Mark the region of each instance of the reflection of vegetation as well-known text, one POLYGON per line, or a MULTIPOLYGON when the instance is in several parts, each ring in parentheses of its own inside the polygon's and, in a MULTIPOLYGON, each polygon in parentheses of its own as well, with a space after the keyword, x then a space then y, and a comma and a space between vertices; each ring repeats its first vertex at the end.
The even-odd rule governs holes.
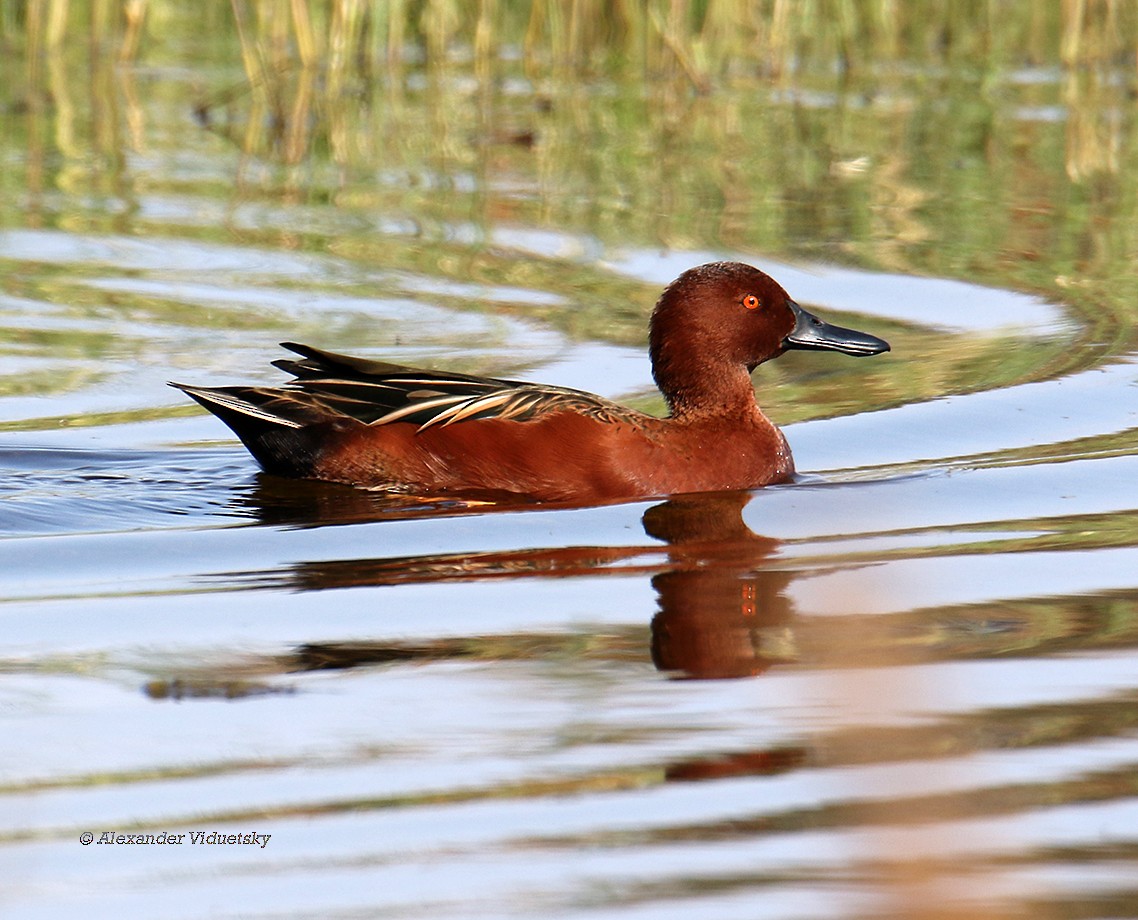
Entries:
POLYGON ((1132 50, 1137 16, 1131 5, 1116 3, 1038 4, 1011 9, 999 0, 954 4, 915 0, 900 5, 888 0, 724 0, 693 4, 581 0, 567 6, 536 0, 494 3, 465 0, 417 0, 389 3, 337 0, 324 4, 290 3, 285 0, 239 0, 194 4, 188 11, 167 0, 116 2, 109 0, 49 0, 24 6, 11 1, 0 4, 0 36, 23 33, 35 45, 55 49, 78 30, 97 43, 115 48, 119 59, 132 60, 148 39, 169 37, 171 20, 188 13, 198 25, 240 38, 244 67, 255 77, 287 53, 309 67, 324 65, 331 72, 351 70, 362 62, 396 61, 422 53, 433 63, 460 45, 488 68, 507 51, 519 53, 531 67, 599 68, 620 65, 631 71, 667 68, 698 84, 709 76, 760 68, 769 73, 786 73, 811 62, 839 60, 846 69, 870 68, 883 60, 915 59, 926 62, 965 60, 971 63, 1043 63, 1057 56, 1070 65, 1111 61, 1132 50))
POLYGON ((1018 466, 1083 458, 1102 458, 1138 454, 1138 426, 1120 432, 1100 434, 1088 437, 1007 450, 981 458, 984 466, 1009 465, 1018 466))
POLYGON ((1131 591, 1078 598, 1066 597, 1034 599, 926 610, 890 615, 805 616, 795 623, 795 644, 803 663, 836 667, 888 666, 947 660, 971 660, 1002 657, 1027 657, 1108 649, 1132 649, 1138 645, 1138 600, 1131 591))
MULTIPOLYGON (((0 43, 19 54, 0 55, 4 158, 23 166, 0 174, 0 226, 208 241, 335 256, 341 263, 315 279, 264 275, 261 284, 374 294, 377 280, 351 278, 348 266, 556 293, 563 302, 488 303, 477 297, 443 299, 447 306, 527 316, 577 336, 639 345, 656 290, 597 270, 606 247, 654 246, 784 254, 1016 286, 1072 302, 1084 322, 1086 349, 1058 339, 1016 349, 1007 340, 964 340, 875 323, 894 343, 896 355, 869 366, 794 355, 759 372, 763 401, 784 422, 1052 376, 1134 347, 1137 285, 1131 267, 1138 213, 1131 70, 1116 66, 1134 33, 1134 9, 1121 4, 856 4, 843 0, 710 4, 543 2, 290 3, 272 0, 196 4, 47 1, 26 7, 0 2, 0 43), (166 75, 193 60, 193 82, 166 75)), ((5 270, 0 291, 62 304, 73 327, 63 332, 6 334, 22 356, 57 356, 64 340, 91 359, 155 344, 92 331, 96 300, 118 316, 222 328, 281 328, 272 311, 224 307, 186 312, 172 283, 168 295, 92 290, 85 282, 117 267, 65 263, 66 282, 24 283, 50 273, 28 260, 5 270)), ((324 333, 333 347, 384 341, 354 319, 324 333)), ((24 391, 37 377, 0 382, 0 392, 24 391)), ((139 271, 160 282, 170 279, 157 259, 139 271)))
MULTIPOLYGON (((1102 514, 1084 514, 1023 520, 1005 520, 972 524, 954 524, 944 531, 936 527, 890 531, 874 535, 906 538, 897 549, 874 549, 862 552, 845 547, 842 553, 843 561, 850 564, 888 560, 940 557, 962 554, 1004 554, 1053 550, 1092 550, 1138 546, 1138 512, 1127 511, 1102 514), (994 534, 986 540, 985 534, 994 534)), ((811 561, 824 564, 831 558, 824 555, 811 561)), ((832 538, 838 541, 848 540, 848 534, 832 538)), ((816 544, 824 549, 827 540, 818 540, 816 544)))
MULTIPOLYGON (((50 430, 68 427, 97 427, 118 424, 131 424, 148 421, 164 420, 173 417, 196 415, 191 406, 176 406, 167 408, 149 408, 115 412, 91 412, 71 415, 40 417, 35 419, 0 422, 0 432, 50 430)), ((51 392, 51 388, 45 385, 39 393, 51 392)))
MULTIPOLYGON (((423 787, 387 795, 347 795, 273 806, 219 806, 213 813, 194 812, 197 820, 234 821, 294 815, 331 814, 501 799, 520 801, 658 786, 673 777, 698 781, 700 766, 740 764, 741 773, 838 771, 871 766, 891 768, 922 761, 934 777, 938 770, 967 770, 968 758, 1034 751, 1053 759, 1062 750, 1132 736, 1138 724, 1134 690, 1121 690, 1102 697, 938 714, 893 725, 836 724, 814 732, 802 748, 740 750, 682 762, 663 760, 651 742, 672 737, 673 725, 613 725, 609 718, 582 719, 555 740, 557 752, 587 751, 601 744, 626 751, 620 763, 585 761, 579 769, 544 771, 541 757, 527 774, 483 783, 423 787)), ((1115 760, 1092 772, 1014 771, 1010 780, 1003 770, 975 769, 966 785, 942 791, 936 781, 912 790, 867 792, 854 784, 813 804, 784 806, 762 797, 733 810, 729 818, 712 816, 628 830, 590 827, 585 837, 572 832, 542 839, 547 844, 626 847, 630 833, 639 842, 750 840, 804 830, 855 829, 1028 813, 1062 804, 1121 801, 1133 797, 1138 781, 1132 763, 1115 760)), ((638 666, 636 651, 646 639, 641 629, 620 627, 608 633, 516 634, 435 641, 433 646, 365 643, 353 648, 345 644, 299 649, 296 657, 243 656, 180 669, 157 665, 144 691, 156 698, 239 700, 276 692, 303 694, 309 689, 302 671, 312 667, 421 667, 453 659, 511 660, 538 669, 572 659, 580 669, 638 666)), ((187 778, 274 773, 312 766, 307 748, 295 756, 244 760, 212 759, 181 766, 74 775, 0 787, 3 792, 179 782, 187 778)), ((796 628, 808 631, 809 666, 843 665, 842 654, 870 650, 878 639, 894 644, 892 655, 882 645, 882 664, 908 660, 908 628, 921 625, 915 615, 874 627, 869 623, 800 622, 796 628), (869 625, 870 646, 856 637, 869 625)), ((405 738, 375 747, 353 747, 321 761, 324 765, 356 766, 422 756, 405 738)), ((1108 854, 1100 842, 1065 847, 1063 860, 1133 859, 1133 847, 1123 841, 1108 854)), ((1088 598, 1071 639, 1076 645, 1093 637, 1094 612, 1118 603, 1107 597, 1088 598)), ((963 656, 976 659, 1002 654, 995 648, 929 646, 922 662, 963 656)), ((114 662, 67 660, 67 670, 121 674, 114 662)), ((1017 852, 1005 858, 1045 866, 1058 856, 1055 852, 1017 852)), ((943 872, 975 868, 968 857, 949 855, 943 872)), ((1133 601, 1129 601, 1129 644, 1136 640, 1133 601)), ((947 624, 953 612, 933 612, 935 619, 947 624)), ((669 885, 683 885, 683 875, 670 877, 669 885)), ((756 880, 747 876, 739 884, 748 889, 756 880)), ((718 779, 725 774, 712 770, 705 778, 718 779)), ((848 664, 866 665, 850 655, 848 664)))

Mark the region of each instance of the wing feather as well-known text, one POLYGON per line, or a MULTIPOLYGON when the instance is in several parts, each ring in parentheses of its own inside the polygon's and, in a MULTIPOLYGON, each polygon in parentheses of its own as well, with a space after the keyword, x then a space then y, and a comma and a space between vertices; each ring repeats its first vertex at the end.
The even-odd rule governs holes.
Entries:
POLYGON ((644 415, 583 391, 511 380, 438 372, 333 353, 294 343, 281 343, 301 356, 303 360, 281 359, 272 363, 295 378, 283 387, 194 387, 174 384, 205 405, 270 424, 292 428, 350 418, 367 425, 385 425, 400 422, 416 424, 419 431, 482 419, 497 419, 525 422, 555 411, 573 411, 606 423, 640 423, 644 415))

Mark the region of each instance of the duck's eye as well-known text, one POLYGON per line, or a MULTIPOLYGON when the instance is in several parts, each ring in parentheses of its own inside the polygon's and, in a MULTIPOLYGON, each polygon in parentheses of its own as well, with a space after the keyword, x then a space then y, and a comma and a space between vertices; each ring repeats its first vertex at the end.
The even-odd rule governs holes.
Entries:
POLYGON ((742 303, 747 310, 756 310, 761 304, 760 298, 753 294, 748 294, 743 298, 742 303))

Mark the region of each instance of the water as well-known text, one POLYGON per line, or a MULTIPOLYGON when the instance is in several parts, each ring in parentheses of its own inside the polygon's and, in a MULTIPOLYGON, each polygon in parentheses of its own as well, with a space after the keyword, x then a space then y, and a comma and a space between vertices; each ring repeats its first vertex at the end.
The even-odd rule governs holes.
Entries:
MULTIPOLYGON (((539 128, 537 147, 485 141, 460 80, 433 96, 410 74, 400 105, 311 129, 347 146, 294 161, 193 124, 196 80, 177 47, 153 50, 148 70, 124 68, 109 140, 72 56, 51 73, 53 108, 19 107, 20 81, 9 81, 0 256, 0 716, 8 742, 0 753, 0 898, 5 916, 638 917, 1138 917, 1138 385, 1125 175, 1098 174, 1095 191, 1067 174, 1058 75, 1005 83, 992 105, 1006 135, 978 162, 962 138, 890 146, 926 97, 920 79, 898 78, 885 111, 845 108, 845 95, 727 92, 702 100, 692 144, 671 151, 678 179, 670 189, 621 169, 659 128, 649 111, 583 145, 567 88, 544 116, 517 83, 491 103, 499 122, 539 128), (895 351, 870 362, 791 354, 756 373, 761 400, 789 435, 803 480, 755 492, 567 510, 410 505, 356 489, 265 478, 220 425, 163 384, 276 380, 277 340, 575 386, 658 410, 644 349, 645 319, 659 288, 690 264, 735 256, 759 264, 820 313, 889 338, 895 351), (726 113, 751 113, 765 129, 803 118, 780 156, 821 157, 814 131, 831 132, 837 163, 867 156, 870 170, 765 173, 762 140, 714 134, 726 113), (737 198, 708 199, 707 144, 734 143, 737 198), (178 843, 103 843, 101 835, 165 833, 178 843), (190 832, 270 836, 243 843, 192 843, 190 832), (1050 240, 1040 260, 1014 259, 1029 237, 1050 240), (1097 228, 1076 273, 1068 257, 1097 228), (998 182, 1010 162, 1026 181, 998 182)), ((205 81, 224 84, 224 49, 199 53, 205 81)), ((616 85, 594 102, 599 123, 628 103, 616 85)))

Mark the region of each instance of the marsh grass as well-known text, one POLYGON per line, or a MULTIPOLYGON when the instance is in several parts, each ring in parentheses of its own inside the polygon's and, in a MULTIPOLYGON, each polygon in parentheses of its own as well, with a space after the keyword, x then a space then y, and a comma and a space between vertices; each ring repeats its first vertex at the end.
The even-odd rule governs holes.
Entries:
MULTIPOLYGON (((1134 61, 1138 47, 1138 8, 1129 0, 1063 0, 1051 3, 1009 3, 1004 0, 904 0, 568 0, 329 0, 205 0, 193 4, 200 26, 238 35, 250 80, 265 79, 266 67, 293 58, 305 67, 326 67, 331 83, 349 70, 422 58, 440 65, 456 53, 475 56, 487 71, 504 55, 521 55, 535 72, 555 68, 580 72, 617 67, 648 75, 672 71, 698 87, 731 72, 783 75, 821 66, 857 70, 887 62, 933 62, 966 59, 982 66, 1043 65, 1058 59, 1071 68, 1134 61)), ((166 28, 187 4, 169 0, 0 0, 0 36, 6 44, 27 43, 30 48, 49 50, 79 38, 111 50, 122 60, 134 60, 143 42, 170 40, 166 28)))

